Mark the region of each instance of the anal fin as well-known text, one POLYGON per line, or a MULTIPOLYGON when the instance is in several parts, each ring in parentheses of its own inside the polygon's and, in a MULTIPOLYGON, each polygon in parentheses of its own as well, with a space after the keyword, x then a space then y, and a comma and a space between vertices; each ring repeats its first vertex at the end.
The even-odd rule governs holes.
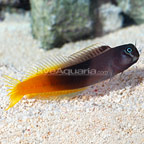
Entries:
POLYGON ((30 94, 26 96, 28 99, 36 99, 49 100, 53 100, 68 99, 73 98, 75 96, 86 89, 87 87, 83 88, 71 90, 59 91, 52 92, 40 93, 30 94))

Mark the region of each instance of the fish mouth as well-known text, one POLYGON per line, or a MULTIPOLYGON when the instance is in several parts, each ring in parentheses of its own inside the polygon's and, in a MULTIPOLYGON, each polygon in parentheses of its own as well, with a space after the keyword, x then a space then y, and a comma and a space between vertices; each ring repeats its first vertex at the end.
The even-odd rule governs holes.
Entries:
POLYGON ((140 58, 131 54, 130 55, 132 58, 132 62, 135 62, 140 58))
POLYGON ((139 59, 138 58, 137 56, 133 56, 133 62, 135 62, 139 59))

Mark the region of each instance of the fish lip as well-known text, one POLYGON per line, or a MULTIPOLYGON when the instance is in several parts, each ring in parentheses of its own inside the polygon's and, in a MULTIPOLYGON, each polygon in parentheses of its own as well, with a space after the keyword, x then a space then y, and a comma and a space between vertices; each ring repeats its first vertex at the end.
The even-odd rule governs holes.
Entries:
POLYGON ((132 58, 132 62, 135 62, 140 58, 131 54, 130 55, 132 58))
POLYGON ((133 60, 131 61, 136 62, 138 61, 138 57, 137 56, 133 56, 133 60))

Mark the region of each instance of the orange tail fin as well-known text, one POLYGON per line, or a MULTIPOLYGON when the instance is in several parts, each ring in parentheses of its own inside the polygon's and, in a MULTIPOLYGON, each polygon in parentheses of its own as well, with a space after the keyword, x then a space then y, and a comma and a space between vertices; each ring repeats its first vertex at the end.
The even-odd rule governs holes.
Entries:
POLYGON ((6 75, 3 75, 3 79, 4 78, 6 83, 8 83, 8 85, 5 85, 10 88, 6 91, 9 91, 8 95, 10 98, 9 97, 10 103, 9 105, 8 108, 4 109, 7 110, 12 107, 21 100, 24 95, 21 95, 18 90, 17 87, 18 84, 22 82, 18 80, 13 78, 6 75))

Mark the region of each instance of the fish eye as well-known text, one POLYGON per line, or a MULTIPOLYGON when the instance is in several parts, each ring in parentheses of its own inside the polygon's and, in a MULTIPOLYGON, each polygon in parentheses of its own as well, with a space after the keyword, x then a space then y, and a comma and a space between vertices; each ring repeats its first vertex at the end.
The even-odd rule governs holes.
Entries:
POLYGON ((127 53, 131 53, 133 51, 132 48, 128 48, 126 49, 127 53))
POLYGON ((127 48, 123 51, 127 54, 131 54, 133 50, 133 49, 129 47, 127 48))

